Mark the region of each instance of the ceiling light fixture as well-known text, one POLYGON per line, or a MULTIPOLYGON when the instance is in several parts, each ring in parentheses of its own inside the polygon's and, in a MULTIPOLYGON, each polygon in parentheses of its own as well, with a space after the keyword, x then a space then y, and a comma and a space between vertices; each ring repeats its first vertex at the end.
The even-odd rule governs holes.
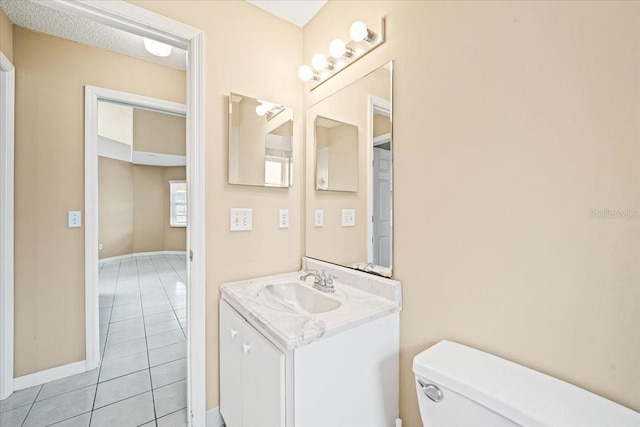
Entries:
POLYGON ((143 38, 145 49, 150 53, 156 56, 161 57, 166 57, 170 55, 172 50, 172 46, 147 38, 143 38))
POLYGON ((298 70, 298 75, 301 80, 305 82, 311 82, 311 89, 313 89, 375 48, 384 42, 384 28, 385 20, 381 17, 380 22, 379 31, 372 31, 364 21, 356 21, 350 26, 349 33, 351 39, 349 42, 345 42, 340 38, 333 39, 329 45, 329 56, 317 52, 311 59, 311 66, 307 65, 302 65, 298 70))

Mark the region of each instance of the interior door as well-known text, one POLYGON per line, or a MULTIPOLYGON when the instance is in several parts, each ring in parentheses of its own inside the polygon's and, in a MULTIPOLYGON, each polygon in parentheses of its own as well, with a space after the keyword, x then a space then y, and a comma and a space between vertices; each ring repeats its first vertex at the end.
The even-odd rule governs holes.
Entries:
POLYGON ((392 186, 391 151, 374 146, 373 151, 374 156, 373 173, 373 263, 385 267, 391 267, 391 212, 392 186))

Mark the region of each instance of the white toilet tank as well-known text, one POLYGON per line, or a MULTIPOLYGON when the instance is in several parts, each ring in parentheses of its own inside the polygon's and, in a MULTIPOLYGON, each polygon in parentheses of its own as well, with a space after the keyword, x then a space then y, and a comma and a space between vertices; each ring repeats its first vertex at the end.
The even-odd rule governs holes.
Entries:
POLYGON ((442 341, 414 357, 413 366, 423 427, 508 427, 512 426, 579 427, 640 427, 640 414, 625 407, 555 378, 466 346, 447 341, 442 341))

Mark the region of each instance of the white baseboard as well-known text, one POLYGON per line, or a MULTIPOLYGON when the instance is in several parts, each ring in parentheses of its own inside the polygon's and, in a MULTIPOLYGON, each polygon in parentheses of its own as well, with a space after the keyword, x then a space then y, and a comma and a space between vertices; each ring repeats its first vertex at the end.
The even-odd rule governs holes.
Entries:
POLYGON ((85 372, 87 366, 86 361, 80 361, 58 367, 49 369, 18 377, 14 379, 14 390, 20 390, 24 389, 77 374, 85 372))
POLYGON ((206 427, 224 427, 224 421, 220 413, 220 407, 216 407, 206 412, 206 427))
POLYGON ((143 256, 166 255, 186 255, 186 251, 156 251, 154 252, 148 252, 127 254, 123 255, 105 258, 99 259, 99 263, 102 264, 107 262, 111 262, 126 259, 143 256))

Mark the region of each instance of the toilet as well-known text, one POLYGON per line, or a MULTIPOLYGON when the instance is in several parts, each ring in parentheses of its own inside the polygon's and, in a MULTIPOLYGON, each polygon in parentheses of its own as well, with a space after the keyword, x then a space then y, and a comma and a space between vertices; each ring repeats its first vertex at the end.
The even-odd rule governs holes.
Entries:
POLYGON ((513 426, 552 427, 640 427, 640 413, 634 411, 580 388, 544 374, 472 348, 449 341, 441 341, 415 357, 413 362, 419 406, 424 427, 509 427, 513 426))

